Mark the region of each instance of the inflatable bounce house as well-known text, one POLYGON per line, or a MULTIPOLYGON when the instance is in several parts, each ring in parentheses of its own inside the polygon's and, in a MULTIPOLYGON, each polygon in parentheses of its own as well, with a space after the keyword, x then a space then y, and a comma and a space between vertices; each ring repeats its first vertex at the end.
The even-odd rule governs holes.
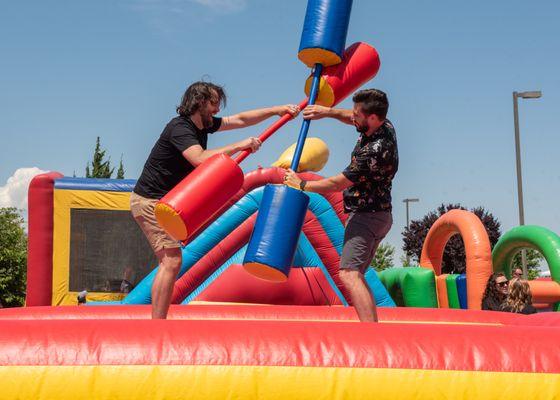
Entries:
MULTIPOLYGON (((283 186, 284 167, 290 166, 308 180, 316 179, 329 154, 319 139, 306 139, 310 122, 304 121, 297 142, 274 166, 243 174, 238 165, 248 154, 244 152, 235 159, 222 155, 209 159, 162 199, 156 210, 159 223, 174 237, 183 242, 183 263, 175 286, 168 320, 150 320, 150 290, 157 266, 150 247, 129 213, 129 197, 135 181, 69 178, 53 172, 35 177, 29 188, 28 292, 25 308, 0 310, 0 399, 144 398, 149 399, 362 399, 366 398, 389 399, 552 399, 560 397, 560 352, 555 348, 560 334, 560 313, 550 311, 528 316, 479 310, 486 279, 494 271, 510 272, 512 258, 521 248, 532 247, 543 254, 551 270, 551 280, 530 282, 535 302, 558 312, 560 299, 560 237, 542 227, 520 226, 503 235, 492 251, 483 224, 472 212, 452 210, 435 222, 425 240, 419 267, 392 268, 378 274, 370 269, 365 277, 379 307, 379 323, 360 323, 338 274, 345 219, 341 192, 323 196, 283 186), (442 254, 448 239, 461 234, 467 251, 465 275, 441 275, 442 254)), ((306 85, 307 98, 299 104, 337 104, 374 76, 380 66, 376 50, 362 42, 344 49, 351 5, 350 0, 309 0, 298 58, 314 69, 306 85)), ((261 135, 263 141, 290 120, 283 117, 261 135)))

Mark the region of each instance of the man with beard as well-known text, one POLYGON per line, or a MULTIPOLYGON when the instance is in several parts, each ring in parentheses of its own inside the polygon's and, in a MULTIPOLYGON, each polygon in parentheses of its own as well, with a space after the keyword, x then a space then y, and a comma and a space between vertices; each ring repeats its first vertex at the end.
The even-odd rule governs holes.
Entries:
POLYGON ((308 192, 325 193, 344 190, 343 196, 345 213, 349 213, 345 228, 344 244, 340 262, 339 276, 349 293, 354 307, 361 321, 366 322, 377 322, 377 315, 374 297, 365 281, 364 274, 370 264, 381 241, 389 231, 392 224, 392 214, 391 195, 392 181, 398 169, 398 153, 395 129, 390 121, 386 119, 388 108, 388 99, 384 92, 374 89, 358 91, 353 97, 354 105, 352 110, 330 108, 316 105, 306 107, 303 111, 303 117, 307 119, 334 118, 344 123, 354 125, 360 136, 352 153, 350 165, 340 174, 324 179, 313 181, 300 180, 293 170, 287 170, 285 181, 288 185, 308 192))
POLYGON ((221 118, 215 116, 220 110, 220 105, 226 103, 226 96, 222 87, 208 82, 196 82, 187 88, 176 111, 179 115, 169 122, 155 144, 145 164, 141 175, 131 195, 130 203, 131 213, 147 238, 159 262, 159 268, 152 286, 152 319, 165 319, 169 308, 174 284, 182 262, 180 243, 171 238, 158 224, 154 212, 156 203, 199 165, 212 156, 220 153, 231 155, 244 150, 257 151, 261 145, 259 138, 251 137, 229 145, 209 150, 207 146, 208 135, 215 132, 242 128, 254 125, 273 116, 281 116, 288 113, 295 117, 300 109, 295 105, 286 105, 252 110, 221 118))

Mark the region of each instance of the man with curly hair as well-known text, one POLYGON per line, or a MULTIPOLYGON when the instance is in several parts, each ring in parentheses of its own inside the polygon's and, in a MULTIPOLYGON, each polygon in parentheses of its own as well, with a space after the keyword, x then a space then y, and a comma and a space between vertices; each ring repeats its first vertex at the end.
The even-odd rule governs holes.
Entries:
POLYGON ((172 238, 158 225, 154 212, 155 206, 159 200, 204 161, 216 154, 232 155, 243 150, 257 151, 261 145, 259 138, 251 137, 219 148, 207 149, 208 134, 216 132, 242 128, 254 125, 271 117, 289 114, 296 116, 299 111, 298 106, 292 104, 251 110, 220 118, 215 116, 220 110, 220 105, 226 105, 226 96, 223 88, 210 82, 195 82, 187 88, 176 111, 179 115, 171 120, 166 126, 153 147, 131 196, 131 213, 147 238, 159 261, 159 268, 152 287, 152 319, 166 319, 170 303, 174 284, 182 263, 181 244, 172 238))

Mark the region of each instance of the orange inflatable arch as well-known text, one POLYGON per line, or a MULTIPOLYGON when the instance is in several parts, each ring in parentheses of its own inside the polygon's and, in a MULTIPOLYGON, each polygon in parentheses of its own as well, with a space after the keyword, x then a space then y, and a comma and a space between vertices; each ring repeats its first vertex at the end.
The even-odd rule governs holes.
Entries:
MULTIPOLYGON (((455 209, 448 212, 439 218, 431 227, 425 240, 421 253, 420 266, 426 268, 434 270, 436 277, 440 276, 443 255, 446 244, 453 235, 460 234, 465 245, 466 261, 466 272, 468 309, 480 309, 482 297, 488 277, 492 274, 492 259, 490 242, 485 227, 477 216, 471 212, 465 210, 455 209)), ((444 307, 447 302, 446 296, 442 299, 442 290, 438 290, 440 306, 444 307)), ((436 278, 439 287, 444 280, 436 278)))

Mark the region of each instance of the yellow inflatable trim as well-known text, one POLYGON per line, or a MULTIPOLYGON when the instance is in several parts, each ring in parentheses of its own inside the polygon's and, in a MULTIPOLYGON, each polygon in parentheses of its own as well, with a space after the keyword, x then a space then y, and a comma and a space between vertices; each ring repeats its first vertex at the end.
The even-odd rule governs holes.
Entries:
POLYGON ((560 374, 474 371, 453 371, 410 369, 319 367, 230 366, 224 365, 98 365, 80 366, 0 366, 0 399, 56 399, 60 400, 91 399, 261 399, 446 399, 555 399, 560 391, 560 374))
POLYGON ((185 224, 178 213, 172 208, 168 205, 163 203, 158 203, 155 207, 154 213, 159 224, 170 236, 179 241, 186 240, 188 232, 185 224))
MULTIPOLYGON (((297 172, 308 171, 318 172, 326 165, 330 153, 327 145, 322 139, 311 137, 306 139, 297 172)), ((272 164, 273 166, 283 168, 289 168, 291 164, 297 143, 294 143, 281 154, 277 161, 272 164)))

